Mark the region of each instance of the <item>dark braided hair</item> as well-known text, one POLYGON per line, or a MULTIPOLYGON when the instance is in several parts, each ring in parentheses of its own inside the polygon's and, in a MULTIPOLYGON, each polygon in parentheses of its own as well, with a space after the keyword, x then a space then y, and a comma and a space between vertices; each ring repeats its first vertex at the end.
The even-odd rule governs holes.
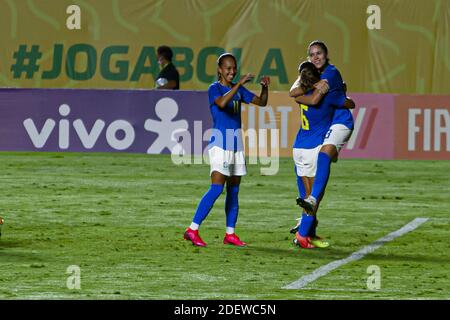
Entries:
POLYGON ((308 61, 305 61, 300 64, 298 69, 300 77, 300 87, 302 88, 303 92, 307 92, 312 89, 314 88, 314 84, 320 81, 320 75, 319 71, 315 68, 314 64, 308 61))

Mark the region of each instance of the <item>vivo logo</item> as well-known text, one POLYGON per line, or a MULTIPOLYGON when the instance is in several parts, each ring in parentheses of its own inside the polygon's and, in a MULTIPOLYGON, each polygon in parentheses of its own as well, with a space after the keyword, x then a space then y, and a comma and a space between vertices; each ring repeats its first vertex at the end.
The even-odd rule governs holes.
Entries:
MULTIPOLYGON (((69 149, 69 139, 71 132, 71 125, 69 120, 62 118, 58 122, 53 119, 47 119, 40 131, 36 126, 35 122, 30 117, 22 122, 34 146, 39 149, 44 147, 50 136, 57 125, 58 137, 58 145, 60 149, 69 149)), ((135 132, 133 127, 128 121, 119 119, 112 122, 106 127, 106 140, 110 147, 116 150, 124 150, 130 147, 133 143, 135 139, 135 132), (117 132, 122 132, 122 138, 117 137, 117 132)), ((99 137, 103 131, 106 125, 105 120, 97 119, 91 129, 87 129, 82 119, 75 119, 72 124, 76 134, 80 140, 83 146, 87 149, 92 149, 95 145, 99 137)), ((63 117, 67 117, 70 113, 70 107, 66 104, 62 104, 59 108, 59 114, 63 117)))
POLYGON ((166 97, 158 100, 155 106, 156 118, 145 119, 143 129, 148 132, 156 133, 157 138, 150 138, 148 146, 143 141, 149 137, 136 137, 136 132, 140 132, 139 128, 133 127, 132 123, 137 122, 132 119, 125 120, 121 118, 113 121, 108 124, 102 119, 96 119, 93 125, 88 128, 82 119, 77 119, 72 122, 67 118, 71 111, 69 105, 65 104, 60 105, 58 110, 61 117, 60 119, 46 119, 42 127, 38 127, 32 118, 28 118, 22 122, 31 141, 35 148, 40 149, 45 147, 51 135, 57 134, 59 150, 66 150, 70 148, 71 135, 75 135, 80 141, 83 147, 88 150, 95 148, 100 136, 104 134, 106 142, 113 150, 126 150, 133 145, 144 148, 144 144, 148 154, 158 154, 167 148, 170 152, 178 143, 175 135, 184 133, 189 127, 188 121, 184 119, 178 120, 175 119, 179 111, 179 107, 176 101, 171 98, 166 97))

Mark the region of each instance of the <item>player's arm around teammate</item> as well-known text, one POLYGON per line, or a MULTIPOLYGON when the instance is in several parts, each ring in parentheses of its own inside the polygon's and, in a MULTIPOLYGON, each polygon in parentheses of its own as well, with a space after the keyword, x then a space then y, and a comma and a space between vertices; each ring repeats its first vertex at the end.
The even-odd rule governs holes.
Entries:
MULTIPOLYGON (((349 110, 344 108, 337 108, 334 113, 332 122, 324 140, 317 158, 317 171, 310 195, 299 204, 309 212, 316 210, 321 198, 323 197, 330 173, 330 168, 331 162, 336 161, 340 150, 349 139, 353 130, 353 117, 349 110)), ((330 94, 333 92, 343 92, 346 96, 346 87, 339 72, 335 66, 329 64, 328 50, 325 44, 320 41, 313 41, 308 48, 308 53, 309 59, 321 73, 321 79, 327 79, 330 87, 330 94)), ((355 104, 351 99, 347 99, 345 107, 354 108, 355 104)))
MULTIPOLYGON (((317 105, 328 91, 329 88, 326 86, 324 86, 323 89, 315 89, 311 95, 302 95, 295 98, 295 101, 300 104, 304 104, 306 105, 313 106, 317 105)), ((350 97, 346 97, 346 99, 343 104, 341 108, 350 109, 354 109, 355 107, 355 103, 350 97)), ((325 80, 320 80, 323 81, 325 80)))

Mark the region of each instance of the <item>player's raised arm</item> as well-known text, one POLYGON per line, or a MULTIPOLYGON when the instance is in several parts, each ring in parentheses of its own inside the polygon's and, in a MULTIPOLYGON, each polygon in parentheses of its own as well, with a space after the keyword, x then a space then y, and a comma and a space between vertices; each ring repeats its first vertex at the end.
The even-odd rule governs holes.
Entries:
POLYGON ((232 86, 231 90, 226 93, 222 96, 219 97, 214 101, 216 105, 223 109, 227 106, 227 104, 231 101, 233 97, 238 91, 241 86, 250 81, 254 78, 254 74, 248 73, 242 77, 234 86, 232 86))
POLYGON ((256 96, 256 94, 252 100, 252 103, 256 105, 262 106, 266 106, 267 105, 268 97, 268 88, 270 84, 270 77, 266 76, 262 76, 260 81, 261 87, 261 92, 259 96, 256 96))

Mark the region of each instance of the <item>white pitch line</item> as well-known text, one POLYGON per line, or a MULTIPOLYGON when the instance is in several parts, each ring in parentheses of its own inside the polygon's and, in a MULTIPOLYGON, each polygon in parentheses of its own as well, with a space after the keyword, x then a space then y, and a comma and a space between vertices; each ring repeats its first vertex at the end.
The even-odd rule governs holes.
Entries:
POLYGON ((283 289, 299 289, 305 287, 305 286, 323 276, 345 264, 362 258, 366 255, 374 251, 386 243, 391 241, 398 237, 411 231, 415 229, 428 220, 428 218, 417 218, 415 219, 398 230, 391 233, 375 241, 369 245, 364 247, 358 251, 353 253, 348 257, 344 259, 334 261, 328 264, 317 269, 312 273, 303 277, 298 280, 281 288, 283 289))

